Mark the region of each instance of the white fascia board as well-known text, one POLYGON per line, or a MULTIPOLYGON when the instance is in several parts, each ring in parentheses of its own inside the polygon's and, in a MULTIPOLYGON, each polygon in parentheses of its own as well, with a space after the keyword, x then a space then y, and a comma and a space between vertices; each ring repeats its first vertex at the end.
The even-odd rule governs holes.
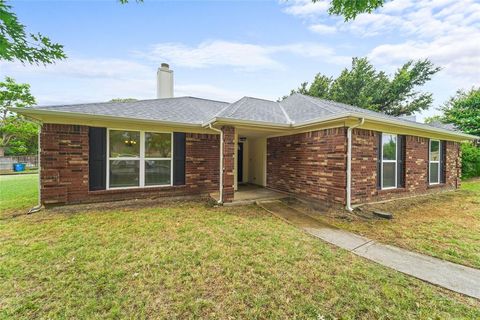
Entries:
POLYGON ((363 115, 360 113, 352 113, 352 116, 357 117, 362 117, 368 120, 400 126, 404 126, 410 128, 421 130, 428 132, 435 133, 439 133, 447 135, 460 137, 471 140, 475 140, 480 139, 480 137, 472 135, 440 128, 432 127, 425 124, 410 123, 403 121, 399 121, 392 119, 386 119, 382 117, 378 117, 370 115, 363 115))
POLYGON ((210 125, 210 124, 221 123, 236 125, 243 125, 252 126, 263 127, 267 126, 273 128, 283 128, 283 129, 292 127, 292 125, 290 124, 284 123, 286 124, 261 121, 247 120, 239 119, 235 119, 219 117, 216 117, 203 124, 203 127, 206 127, 210 125))
POLYGON ((461 137, 465 139, 474 140, 480 139, 479 137, 472 135, 459 132, 454 132, 450 130, 432 127, 428 127, 427 125, 423 124, 410 123, 403 121, 398 121, 394 119, 389 119, 382 117, 352 112, 348 112, 339 114, 306 121, 304 122, 293 125, 293 128, 300 128, 318 124, 320 124, 325 121, 338 120, 345 118, 364 118, 367 120, 375 122, 407 127, 432 133, 439 133, 443 134, 457 137, 461 137))

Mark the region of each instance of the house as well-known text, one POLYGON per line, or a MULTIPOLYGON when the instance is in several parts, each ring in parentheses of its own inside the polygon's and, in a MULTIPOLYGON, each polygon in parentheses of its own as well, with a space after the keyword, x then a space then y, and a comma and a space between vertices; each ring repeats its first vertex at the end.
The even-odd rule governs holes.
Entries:
POLYGON ((38 107, 12 110, 40 123, 41 202, 46 205, 94 202, 149 197, 197 196, 219 191, 221 203, 233 202, 235 192, 242 183, 253 184, 299 197, 329 204, 341 204, 351 211, 352 205, 437 191, 457 189, 460 184, 460 142, 477 138, 463 133, 418 123, 404 118, 394 117, 348 105, 297 94, 279 102, 247 97, 232 103, 189 97, 173 97, 173 72, 166 63, 157 72, 157 99, 128 102, 111 102, 38 107))

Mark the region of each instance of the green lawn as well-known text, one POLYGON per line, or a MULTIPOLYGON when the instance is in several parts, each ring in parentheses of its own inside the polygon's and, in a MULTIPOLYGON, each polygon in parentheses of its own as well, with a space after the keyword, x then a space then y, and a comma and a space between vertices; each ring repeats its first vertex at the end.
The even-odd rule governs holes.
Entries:
POLYGON ((3 214, 30 208, 38 204, 37 195, 38 197, 38 174, 18 174, 16 175, 0 175, 0 210, 3 214))
POLYGON ((366 207, 394 213, 394 220, 387 220, 377 219, 373 220, 326 218, 326 221, 339 227, 383 242, 434 256, 440 258, 480 269, 480 179, 461 182, 462 186, 460 191, 396 201, 366 207))
MULTIPOLYGON (((14 217, 4 216, 0 224, 0 319, 75 318, 211 318, 215 319, 240 318, 270 319, 277 318, 318 319, 320 315, 326 318, 366 319, 381 318, 397 319, 480 318, 480 302, 433 286, 378 265, 326 244, 267 214, 255 206, 236 208, 211 208, 200 202, 169 203, 146 208, 136 206, 124 207, 117 203, 102 207, 97 205, 81 209, 69 207, 14 217)), ((34 191, 16 180, 2 179, 2 190, 9 190, 8 194, 23 199, 34 195, 34 191)), ((28 200, 18 202, 2 199, 2 206, 24 208, 28 200)))

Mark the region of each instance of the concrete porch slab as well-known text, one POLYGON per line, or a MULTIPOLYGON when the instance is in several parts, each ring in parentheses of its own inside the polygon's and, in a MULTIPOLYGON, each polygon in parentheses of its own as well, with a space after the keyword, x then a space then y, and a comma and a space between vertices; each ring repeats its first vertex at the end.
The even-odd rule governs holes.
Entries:
MULTIPOLYGON (((278 192, 259 186, 249 184, 247 185, 240 185, 237 190, 234 194, 234 198, 233 202, 224 204, 225 206, 246 205, 253 204, 259 201, 265 201, 278 200, 287 197, 287 195, 283 193, 278 192)), ((213 199, 218 201, 219 197, 219 192, 209 194, 213 199)))

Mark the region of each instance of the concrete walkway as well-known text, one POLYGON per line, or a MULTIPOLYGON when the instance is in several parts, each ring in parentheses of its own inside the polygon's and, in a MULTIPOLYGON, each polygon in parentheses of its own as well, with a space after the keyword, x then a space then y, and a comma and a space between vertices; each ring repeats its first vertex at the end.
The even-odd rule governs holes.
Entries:
POLYGON ((258 202, 261 207, 276 216, 302 229, 306 232, 325 241, 352 252, 353 253, 393 269, 420 279, 425 281, 474 298, 480 299, 480 270, 456 264, 389 245, 381 244, 367 238, 345 231, 341 230, 311 217, 293 208, 287 206, 280 201, 258 202))

